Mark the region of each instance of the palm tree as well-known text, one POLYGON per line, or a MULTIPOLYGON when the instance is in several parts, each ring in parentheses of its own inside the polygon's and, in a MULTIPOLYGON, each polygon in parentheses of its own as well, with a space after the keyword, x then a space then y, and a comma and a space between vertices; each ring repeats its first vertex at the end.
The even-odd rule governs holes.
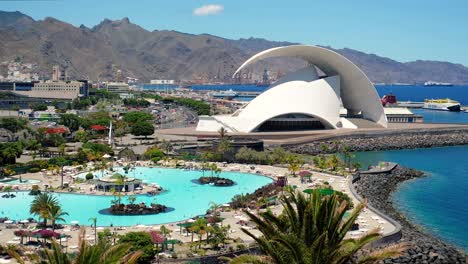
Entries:
POLYGON ((301 165, 299 159, 295 157, 290 157, 288 160, 288 169, 294 177, 296 176, 296 172, 301 168, 301 165))
POLYGON ((2 155, 5 159, 7 164, 10 163, 15 163, 16 158, 18 154, 17 150, 13 147, 11 146, 7 146, 9 147, 4 148, 2 152, 2 155))
MULTIPOLYGON (((206 219, 202 218, 198 218, 192 225, 190 228, 190 230, 198 235, 199 239, 199 248, 201 248, 201 244, 202 236, 206 233, 207 229, 207 223, 206 219)), ((193 239, 192 240, 193 242, 193 239)))
POLYGON ((218 133, 221 139, 225 138, 226 137, 228 132, 227 131, 224 127, 221 127, 218 131, 218 133))
POLYGON ((95 243, 96 246, 97 242, 97 217, 91 217, 93 218, 89 218, 89 222, 90 221, 92 222, 92 226, 94 226, 94 231, 95 239, 94 237, 95 243))
POLYGON ((345 238, 345 236, 365 206, 362 202, 357 206, 345 220, 346 201, 340 203, 336 195, 322 197, 317 190, 307 198, 300 192, 290 191, 288 197, 282 196, 281 200, 284 208, 282 215, 276 216, 270 210, 257 216, 249 212, 245 212, 257 226, 263 236, 257 237, 245 229, 242 230, 257 242, 260 248, 267 256, 262 257, 250 256, 243 256, 231 260, 232 263, 303 263, 310 264, 329 263, 333 264, 354 263, 372 263, 381 259, 400 255, 405 246, 399 245, 375 252, 354 261, 353 257, 360 249, 379 238, 379 234, 373 231, 357 239, 345 238))
POLYGON ((30 213, 38 216, 43 219, 43 223, 45 227, 47 225, 47 221, 50 217, 50 210, 54 207, 59 207, 59 203, 56 197, 50 194, 46 193, 42 193, 42 194, 37 195, 33 201, 32 202, 30 208, 30 213))
POLYGON ((103 160, 97 164, 96 169, 100 170, 101 172, 101 178, 105 177, 104 176, 105 169, 106 170, 107 170, 109 166, 108 167, 108 162, 105 160, 103 160))
POLYGON ((218 211, 221 207, 220 204, 219 204, 215 202, 211 201, 209 204, 210 206, 210 210, 214 213, 212 214, 217 215, 218 211))
POLYGON ((340 160, 339 160, 337 155, 335 154, 331 155, 327 160, 327 163, 329 167, 332 171, 335 171, 338 167, 340 164, 340 160))
POLYGON ((173 231, 171 230, 164 225, 163 224, 160 228, 160 232, 162 233, 165 238, 173 231))
POLYGON ((163 139, 161 143, 161 145, 164 150, 164 154, 169 155, 169 154, 173 149, 173 145, 171 144, 172 143, 163 139))
POLYGON ((63 211, 59 205, 52 205, 52 206, 48 208, 48 217, 51 221, 53 231, 54 229, 55 231, 55 223, 58 221, 65 221, 64 216, 68 216, 69 215, 68 213, 63 211))
MULTIPOLYGON (((8 254, 17 260, 18 263, 23 264, 27 263, 42 264, 46 263, 49 264, 88 264, 92 263, 107 264, 136 264, 143 253, 141 251, 131 252, 132 245, 121 243, 123 244, 112 245, 106 240, 101 240, 95 245, 89 245, 84 239, 80 239, 79 244, 79 252, 74 256, 63 251, 63 248, 54 240, 52 241, 51 249, 44 249, 41 253, 43 254, 38 254, 28 255, 29 259, 26 261, 19 255, 17 251, 9 250, 8 254)), ((85 237, 84 228, 80 234, 80 238, 85 237)))

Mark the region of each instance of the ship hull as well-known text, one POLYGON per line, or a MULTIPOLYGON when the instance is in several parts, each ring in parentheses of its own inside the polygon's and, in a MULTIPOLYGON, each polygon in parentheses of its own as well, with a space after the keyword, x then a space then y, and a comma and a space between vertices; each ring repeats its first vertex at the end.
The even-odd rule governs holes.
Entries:
POLYGON ((458 103, 458 105, 446 106, 435 107, 431 106, 424 106, 423 109, 433 110, 442 111, 460 112, 461 111, 461 107, 458 103))

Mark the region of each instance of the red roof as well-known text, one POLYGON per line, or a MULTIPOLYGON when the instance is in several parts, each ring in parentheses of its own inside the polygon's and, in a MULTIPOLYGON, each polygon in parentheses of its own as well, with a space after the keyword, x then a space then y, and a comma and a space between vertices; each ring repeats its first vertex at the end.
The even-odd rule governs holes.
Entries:
POLYGON ((313 174, 309 171, 301 171, 297 174, 302 177, 307 177, 312 175, 313 174))
POLYGON ((107 127, 100 125, 92 125, 89 127, 93 130, 101 131, 109 129, 107 127))
POLYGON ((151 237, 153 243, 155 244, 159 243, 163 243, 165 240, 165 238, 161 236, 158 232, 154 231, 150 231, 149 233, 151 237))
POLYGON ((44 132, 47 134, 62 134, 70 132, 68 131, 69 130, 63 127, 58 127, 56 128, 46 128, 48 129, 44 132))

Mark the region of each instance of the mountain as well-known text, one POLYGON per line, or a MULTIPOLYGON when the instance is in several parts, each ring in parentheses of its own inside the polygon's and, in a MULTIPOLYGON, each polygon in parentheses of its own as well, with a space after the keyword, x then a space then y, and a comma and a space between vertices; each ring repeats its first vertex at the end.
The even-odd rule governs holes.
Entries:
MULTIPOLYGON (((116 20, 105 19, 99 24, 90 29, 82 25, 78 27, 53 18, 47 18, 37 21, 19 12, 0 12, 0 62, 16 60, 37 64, 39 74, 50 77, 52 65, 58 64, 66 68, 70 78, 87 78, 93 80, 111 80, 114 76, 116 69, 122 70, 124 76, 133 77, 145 81, 152 79, 168 79, 189 80, 193 79, 229 81, 233 72, 244 61, 255 53, 269 48, 294 44, 296 43, 273 41, 256 38, 233 40, 206 34, 195 35, 175 31, 161 30, 149 31, 133 23, 127 18, 116 20)), ((345 56, 363 69, 374 83, 421 83, 428 80, 461 84, 468 84, 468 68, 463 65, 437 61, 417 61, 404 63, 373 54, 369 54, 348 48, 338 49, 327 47, 345 56)), ((274 73, 278 71, 285 72, 297 69, 304 66, 304 62, 297 59, 288 58, 286 59, 270 59, 257 64, 253 70, 254 78, 260 79, 264 68, 268 68, 274 73)))

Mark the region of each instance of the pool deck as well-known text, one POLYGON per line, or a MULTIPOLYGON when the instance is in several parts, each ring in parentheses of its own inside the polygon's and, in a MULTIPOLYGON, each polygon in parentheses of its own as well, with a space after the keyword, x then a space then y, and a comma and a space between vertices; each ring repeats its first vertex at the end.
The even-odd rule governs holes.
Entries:
MULTIPOLYGON (((350 190, 349 183, 351 179, 318 172, 313 172, 312 183, 300 183, 300 177, 288 177, 288 181, 289 185, 296 185, 298 190, 302 191, 316 185, 327 181, 332 186, 334 190, 342 191, 350 196, 354 204, 358 203, 357 199, 350 190)), ((351 237, 356 238, 369 231, 373 230, 377 230, 382 234, 388 234, 394 231, 396 227, 389 222, 379 216, 374 212, 366 208, 360 215, 357 221, 360 227, 360 231, 353 231, 348 234, 351 237)), ((241 227, 248 228, 255 235, 260 235, 259 231, 255 229, 253 223, 242 227, 238 221, 244 218, 249 218, 241 211, 232 211, 228 212, 221 212, 221 217, 225 218, 222 225, 230 225, 229 238, 241 238, 245 243, 250 243, 254 240, 241 231, 241 227)), ((261 165, 231 164, 227 164, 217 163, 218 167, 225 171, 234 171, 248 173, 255 173, 273 178, 279 175, 286 175, 288 172, 286 168, 273 166, 261 165), (252 165, 256 168, 254 170, 250 169, 252 165)), ((34 179, 41 180, 40 185, 48 184, 52 186, 59 186, 60 182, 60 176, 47 175, 44 171, 39 173, 29 173, 21 175, 23 179, 34 179)), ((79 230, 75 229, 69 225, 65 225, 65 228, 57 231, 72 236, 62 245, 67 245, 67 250, 72 251, 77 249, 79 238, 79 230)), ((7 228, 5 224, 0 224, 0 244, 19 244, 19 239, 14 237, 14 231, 22 228, 7 228)), ((155 225, 147 226, 140 225, 136 226, 126 227, 121 228, 113 227, 109 229, 118 234, 122 234, 133 231, 142 231, 159 230, 162 225, 155 225)), ((173 231, 170 236, 172 239, 176 239, 186 242, 191 242, 192 235, 179 233, 178 221, 164 225, 173 231)), ((92 191, 92 186, 88 184, 80 184, 81 192, 85 194, 104 194, 92 191)), ((94 237, 94 230, 86 225, 86 235, 85 239, 93 243, 94 237)), ((283 210, 281 204, 270 207, 273 212, 279 213, 283 210)), ((29 190, 31 186, 28 184, 18 185, 19 190, 29 190)), ((141 166, 149 166, 149 162, 141 162, 141 166)), ((98 232, 103 230, 106 227, 98 227, 98 232)), ((148 190, 145 186, 144 193, 148 190)), ((257 213, 253 209, 251 213, 257 213)))

